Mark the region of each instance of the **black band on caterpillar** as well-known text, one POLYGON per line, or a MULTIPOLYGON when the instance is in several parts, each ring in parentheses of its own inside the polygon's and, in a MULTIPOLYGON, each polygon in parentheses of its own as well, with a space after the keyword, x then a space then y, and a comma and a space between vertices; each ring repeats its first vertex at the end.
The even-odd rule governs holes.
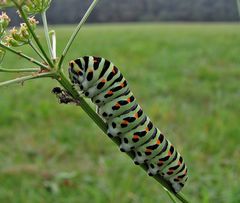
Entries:
POLYGON ((175 192, 177 193, 181 190, 188 178, 186 165, 183 159, 173 146, 158 129, 154 126, 149 118, 145 114, 142 109, 137 103, 135 98, 129 88, 128 83, 116 66, 111 62, 103 58, 90 56, 85 56, 70 62, 69 72, 69 76, 73 84, 76 86, 80 93, 91 99, 92 102, 97 105, 99 115, 105 120, 108 126, 108 135, 111 137, 118 137, 121 141, 120 147, 121 151, 133 151, 135 155, 134 159, 134 163, 139 164, 146 164, 148 168, 148 174, 152 176, 159 175, 169 182, 175 192))

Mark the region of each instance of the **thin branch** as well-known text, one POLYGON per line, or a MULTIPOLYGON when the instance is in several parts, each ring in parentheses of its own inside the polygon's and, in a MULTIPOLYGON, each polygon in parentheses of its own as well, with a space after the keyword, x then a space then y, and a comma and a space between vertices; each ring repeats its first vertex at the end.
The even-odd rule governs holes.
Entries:
POLYGON ((46 11, 45 11, 41 13, 42 20, 44 29, 45 36, 48 47, 49 53, 52 59, 53 59, 53 55, 52 50, 51 42, 49 37, 49 33, 47 20, 46 15, 46 11))
POLYGON ((47 63, 46 59, 44 57, 41 53, 33 43, 30 39, 29 44, 31 47, 43 61, 47 63))
POLYGON ((240 0, 237 0, 237 3, 238 13, 240 17, 240 0))
POLYGON ((56 34, 54 30, 52 30, 49 34, 51 38, 52 48, 53 60, 56 60, 57 58, 57 54, 56 51, 57 53, 56 49, 57 51, 56 46, 57 48, 56 34))
POLYGON ((19 51, 17 51, 13 49, 12 48, 5 45, 1 43, 0 42, 0 47, 2 47, 2 48, 7 50, 26 59, 27 60, 39 66, 44 69, 48 69, 48 66, 47 66, 36 60, 35 59, 28 56, 19 51))
POLYGON ((180 192, 176 194, 173 194, 183 203, 189 203, 189 202, 183 194, 184 193, 180 192))
POLYGON ((59 69, 61 69, 63 61, 64 61, 64 57, 65 58, 67 53, 75 39, 84 23, 85 23, 87 19, 93 10, 94 8, 97 4, 99 0, 94 0, 83 17, 75 30, 67 44, 61 56, 59 63, 59 69))
POLYGON ((56 75, 52 73, 41 73, 39 74, 34 74, 22 77, 17 78, 12 80, 10 80, 3 82, 0 83, 0 87, 11 85, 11 84, 22 83, 26 81, 35 79, 40 78, 49 77, 53 77, 56 75))
POLYGON ((38 72, 42 70, 39 68, 32 68, 18 69, 12 69, 0 68, 0 72, 15 73, 21 73, 26 72, 24 73, 29 72, 38 72))
POLYGON ((22 9, 23 8, 19 5, 18 4, 16 1, 17 0, 13 0, 11 1, 15 4, 19 11, 21 16, 26 24, 37 45, 42 53, 44 57, 47 61, 49 65, 49 66, 53 68, 54 66, 52 62, 47 55, 40 42, 37 36, 33 30, 30 24, 26 15, 22 9))
POLYGON ((164 188, 164 189, 167 193, 170 199, 175 203, 177 203, 173 195, 171 194, 173 193, 171 193, 167 190, 164 188))

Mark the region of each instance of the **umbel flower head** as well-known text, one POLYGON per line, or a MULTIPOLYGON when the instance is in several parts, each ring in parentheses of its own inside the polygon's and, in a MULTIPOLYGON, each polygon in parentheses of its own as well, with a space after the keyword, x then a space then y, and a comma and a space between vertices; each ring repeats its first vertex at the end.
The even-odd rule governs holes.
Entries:
POLYGON ((5 12, 2 12, 1 16, 0 14, 0 38, 4 35, 5 31, 9 24, 11 20, 5 12))
POLYGON ((52 0, 0 0, 0 8, 11 7, 17 6, 13 3, 15 3, 23 9, 27 15, 34 15, 38 13, 41 13, 47 10, 49 7, 52 0))
POLYGON ((7 0, 0 0, 0 6, 1 8, 6 7, 10 7, 15 5, 11 2, 13 1, 7 0))
POLYGON ((30 15, 34 15, 38 13, 41 13, 47 10, 49 7, 52 0, 25 0, 24 4, 23 9, 24 10, 26 14, 30 15))
MULTIPOLYGON (((27 26, 25 23, 21 23, 20 26, 20 28, 18 29, 14 27, 10 30, 10 34, 6 36, 4 41, 7 46, 17 47, 22 46, 29 43, 31 39, 32 35, 31 35, 27 26)), ((28 20, 33 30, 37 27, 36 26, 39 22, 33 17, 29 18, 28 19, 28 20)))
MULTIPOLYGON (((0 0, 0 8, 9 7, 14 7, 15 6, 12 0, 0 0)), ((14 0, 18 5, 22 5, 26 0, 14 0)))

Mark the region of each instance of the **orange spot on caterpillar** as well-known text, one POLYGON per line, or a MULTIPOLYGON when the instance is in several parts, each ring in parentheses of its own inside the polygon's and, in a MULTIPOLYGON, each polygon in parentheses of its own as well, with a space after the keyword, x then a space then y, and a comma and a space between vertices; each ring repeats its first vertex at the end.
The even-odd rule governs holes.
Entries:
POLYGON ((118 102, 117 104, 116 102, 115 107, 120 107, 121 106, 118 102))
POLYGON ((114 68, 112 70, 113 75, 114 74, 116 73, 116 72, 114 68))
POLYGON ((158 138, 157 143, 159 146, 161 143, 161 142, 158 138))
POLYGON ((171 156, 172 154, 170 150, 168 153, 168 156, 171 156))
POLYGON ((145 152, 152 152, 152 150, 150 149, 146 149, 145 152))
POLYGON ((173 173, 175 171, 173 169, 169 169, 168 172, 169 173, 173 173))
POLYGON ((113 94, 113 91, 110 90, 106 93, 110 95, 111 94, 113 94))
POLYGON ((126 125, 130 124, 129 123, 128 121, 124 120, 123 120, 121 124, 126 125))
POLYGON ((139 137, 138 135, 134 135, 133 138, 133 139, 137 139, 138 141, 139 137))
POLYGON ((102 79, 101 82, 102 83, 106 83, 106 79, 102 79))
POLYGON ((148 127, 145 129, 147 131, 145 132, 149 132, 149 128, 148 127))
POLYGON ((125 86, 124 83, 121 83, 120 86, 123 87, 125 86))
POLYGON ((135 115, 134 113, 134 117, 137 119, 139 117, 137 112, 135 115))
POLYGON ((131 102, 131 98, 128 98, 127 101, 129 104, 131 102))
POLYGON ((159 161, 158 164, 161 165, 165 162, 163 161, 159 161))

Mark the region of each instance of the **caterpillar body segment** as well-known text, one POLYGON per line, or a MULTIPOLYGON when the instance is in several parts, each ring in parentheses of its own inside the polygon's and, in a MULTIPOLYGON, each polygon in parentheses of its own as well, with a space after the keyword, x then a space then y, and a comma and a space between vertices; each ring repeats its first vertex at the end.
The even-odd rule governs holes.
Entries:
POLYGON ((106 103, 107 103, 120 96, 125 94, 125 93, 129 91, 128 85, 126 80, 122 77, 121 77, 117 80, 115 80, 114 87, 111 86, 102 92, 95 96, 91 99, 93 103, 98 104, 96 105, 101 106, 106 103))
POLYGON ((118 116, 121 115, 132 107, 136 102, 135 103, 135 98, 130 90, 120 97, 118 97, 109 102, 108 102, 103 105, 99 107, 99 114, 106 120, 110 120, 110 119, 118 116))
POLYGON ((160 176, 168 182, 169 182, 175 192, 178 193, 183 187, 188 178, 186 165, 182 157, 173 146, 165 137, 157 127, 156 128, 149 118, 143 111, 130 90, 128 83, 119 70, 113 63, 103 58, 90 56, 85 56, 70 62, 69 73, 70 80, 77 88, 80 94, 83 94, 91 100, 96 105, 98 110, 97 113, 104 119, 107 124, 109 137, 117 137, 121 140, 120 149, 121 151, 126 152, 132 151, 135 155, 133 159, 135 164, 146 164, 149 176, 160 176))
POLYGON ((108 121, 110 122, 106 123, 108 124, 108 135, 111 137, 121 136, 123 134, 128 132, 145 120, 146 120, 146 116, 143 112, 141 107, 137 104, 132 107, 130 113, 132 114, 130 115, 129 116, 128 112, 125 112, 126 114, 123 114, 108 121), (137 113, 138 117, 138 118, 134 120, 132 120, 130 119, 134 116, 131 116, 132 115, 136 115, 137 113))
MULTIPOLYGON (((121 140, 120 150, 126 152, 133 150, 137 148, 148 141, 154 133, 155 129, 152 123, 148 117, 145 118, 137 127, 131 130, 130 131, 119 136, 121 140)), ((130 119, 128 120, 131 120, 131 118, 136 119, 138 118, 138 115, 136 114, 131 117, 129 117, 130 119)))
POLYGON ((166 141, 166 146, 164 146, 163 150, 160 154, 156 155, 153 159, 147 161, 148 169, 148 173, 150 176, 154 176, 154 175, 158 174, 162 175, 161 172, 165 167, 177 158, 177 153, 175 149, 172 144, 168 141, 167 143, 166 141))
POLYGON ((137 164, 142 164, 148 160, 150 160, 163 151, 167 141, 164 136, 160 131, 159 129, 155 128, 154 134, 152 135, 151 140, 150 140, 136 149, 134 150, 135 154, 134 163, 137 164))

